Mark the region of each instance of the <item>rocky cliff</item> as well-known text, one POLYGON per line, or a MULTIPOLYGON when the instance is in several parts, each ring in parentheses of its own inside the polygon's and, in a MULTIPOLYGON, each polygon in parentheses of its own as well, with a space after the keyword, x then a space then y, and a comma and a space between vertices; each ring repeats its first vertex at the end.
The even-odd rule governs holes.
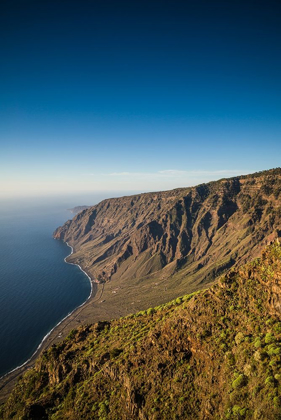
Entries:
POLYGON ((211 282, 226 269, 259 254, 263 246, 280 234, 281 230, 281 168, 251 175, 222 180, 201 185, 197 187, 104 200, 97 205, 83 211, 54 232, 54 237, 66 241, 74 247, 74 252, 67 261, 79 263, 97 282, 112 282, 115 286, 132 284, 137 287, 147 281, 169 279, 166 289, 177 289, 175 294, 191 291, 211 282))
POLYGON ((68 338, 45 353, 37 362, 35 368, 28 371, 18 383, 11 396, 0 412, 3 419, 67 419, 71 420, 86 419, 162 420, 181 419, 197 420, 246 419, 275 420, 281 418, 281 246, 276 242, 267 248, 261 257, 240 268, 232 269, 214 286, 207 290, 179 298, 169 303, 111 322, 101 322, 72 331, 68 338))

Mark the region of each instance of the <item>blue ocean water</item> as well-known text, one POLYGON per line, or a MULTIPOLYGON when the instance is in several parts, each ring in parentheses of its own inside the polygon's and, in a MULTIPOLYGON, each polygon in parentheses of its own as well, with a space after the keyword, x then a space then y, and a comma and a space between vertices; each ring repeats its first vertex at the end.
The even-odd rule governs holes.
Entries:
MULTIPOLYGON (((89 279, 77 266, 66 264, 63 259, 70 254, 70 249, 65 243, 52 239, 52 234, 55 229, 73 216, 67 209, 67 203, 59 203, 19 201, 20 202, 0 202, 0 320, 1 324, 0 333, 0 376, 25 362, 34 352, 45 335, 62 319, 70 312, 86 300, 90 293, 90 286, 89 279)), ((75 205, 84 203, 79 202, 75 205)))

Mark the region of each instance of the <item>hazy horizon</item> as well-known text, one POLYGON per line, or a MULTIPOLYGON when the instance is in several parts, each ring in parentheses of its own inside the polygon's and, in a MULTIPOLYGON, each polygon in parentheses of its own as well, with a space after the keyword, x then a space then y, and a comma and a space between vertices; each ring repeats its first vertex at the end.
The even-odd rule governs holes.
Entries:
MULTIPOLYGON (((229 178, 242 175, 246 175, 252 172, 247 171, 215 171, 211 172, 205 171, 178 171, 169 170, 165 171, 160 171, 156 174, 150 173, 112 173, 107 176, 113 179, 119 178, 120 183, 115 183, 119 187, 123 187, 123 189, 103 188, 102 190, 103 183, 99 183, 100 189, 92 190, 83 190, 83 187, 76 190, 72 188, 70 189, 65 188, 56 190, 55 184, 50 190, 45 190, 40 184, 38 189, 24 188, 17 191, 13 188, 8 189, 8 182, 0 191, 0 201, 33 199, 37 200, 50 200, 58 198, 60 201, 64 200, 68 201, 72 199, 83 201, 89 199, 93 196, 98 196, 106 198, 111 198, 124 195, 129 195, 153 192, 169 190, 179 188, 183 188, 192 187, 200 184, 218 180, 224 178, 229 178), (126 183, 124 179, 131 180, 126 190, 126 183), (148 185, 141 187, 143 179, 148 185), (132 189, 132 186, 139 186, 139 189, 132 189)), ((109 184, 114 186, 114 181, 109 184)))
POLYGON ((225 2, 193 1, 164 2, 159 8, 159 2, 86 2, 82 5, 76 0, 56 1, 15 0, 1 3, 0 24, 2 65, 0 71, 0 119, 0 197, 4 198, 69 194, 83 194, 111 191, 157 191, 190 186, 222 178, 251 173, 280 166, 281 146, 281 102, 280 87, 281 57, 280 53, 281 27, 279 20, 281 5, 271 1, 254 4, 250 1, 225 2))

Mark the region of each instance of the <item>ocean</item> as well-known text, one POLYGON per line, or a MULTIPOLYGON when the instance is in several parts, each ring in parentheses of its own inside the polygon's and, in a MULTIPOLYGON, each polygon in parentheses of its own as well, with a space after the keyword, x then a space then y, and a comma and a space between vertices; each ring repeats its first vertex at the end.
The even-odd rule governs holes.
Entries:
POLYGON ((73 200, 36 200, 0 201, 0 320, 1 324, 0 333, 0 377, 22 364, 31 357, 44 337, 56 324, 87 299, 91 290, 89 279, 77 266, 65 263, 64 259, 72 251, 65 243, 53 239, 52 234, 55 228, 74 216, 67 209, 76 205, 94 204, 101 200, 92 197, 92 202, 85 203, 79 199, 73 200))

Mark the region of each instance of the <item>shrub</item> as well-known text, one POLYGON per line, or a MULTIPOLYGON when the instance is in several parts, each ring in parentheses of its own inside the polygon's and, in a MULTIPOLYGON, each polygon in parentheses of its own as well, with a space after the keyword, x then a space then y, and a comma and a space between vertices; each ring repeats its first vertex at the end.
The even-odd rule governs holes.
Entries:
POLYGON ((245 338, 243 333, 242 332, 238 332, 240 333, 237 333, 235 337, 235 341, 237 345, 241 344, 244 340, 245 338))
POLYGON ((275 342, 275 340, 274 335, 273 337, 271 333, 267 333, 265 337, 265 342, 266 344, 270 344, 274 342, 275 342))
POLYGON ((273 347, 274 348, 270 348, 267 352, 267 353, 269 356, 273 356, 274 354, 274 352, 275 348, 273 347))
POLYGON ((233 405, 232 411, 234 415, 238 414, 241 408, 240 406, 236 405, 234 407, 233 405))
POLYGON ((242 374, 240 374, 232 383, 232 385, 233 389, 237 389, 242 387, 243 385, 244 387, 245 381, 245 376, 242 374))
POLYGON ((155 309, 153 308, 149 308, 147 311, 147 315, 149 315, 149 316, 155 313, 155 309))
POLYGON ((274 326, 274 331, 277 333, 281 333, 281 322, 277 322, 274 326))
POLYGON ((99 404, 99 413, 98 411, 99 419, 101 420, 105 420, 107 419, 107 415, 109 410, 108 408, 108 404, 107 404, 103 402, 99 404))
POLYGON ((274 382, 274 377, 272 376, 268 376, 265 380, 265 384, 268 385, 269 384, 273 384, 274 382))
POLYGON ((238 417, 239 418, 244 417, 244 416, 246 413, 246 408, 241 408, 240 406, 236 405, 234 405, 232 409, 232 411, 233 415, 238 417))
POLYGON ((254 342, 254 346, 257 348, 260 348, 261 347, 261 343, 260 339, 258 339, 254 342))
POLYGON ((67 339, 72 340, 75 336, 77 332, 77 329, 72 329, 69 334, 68 333, 67 339))

